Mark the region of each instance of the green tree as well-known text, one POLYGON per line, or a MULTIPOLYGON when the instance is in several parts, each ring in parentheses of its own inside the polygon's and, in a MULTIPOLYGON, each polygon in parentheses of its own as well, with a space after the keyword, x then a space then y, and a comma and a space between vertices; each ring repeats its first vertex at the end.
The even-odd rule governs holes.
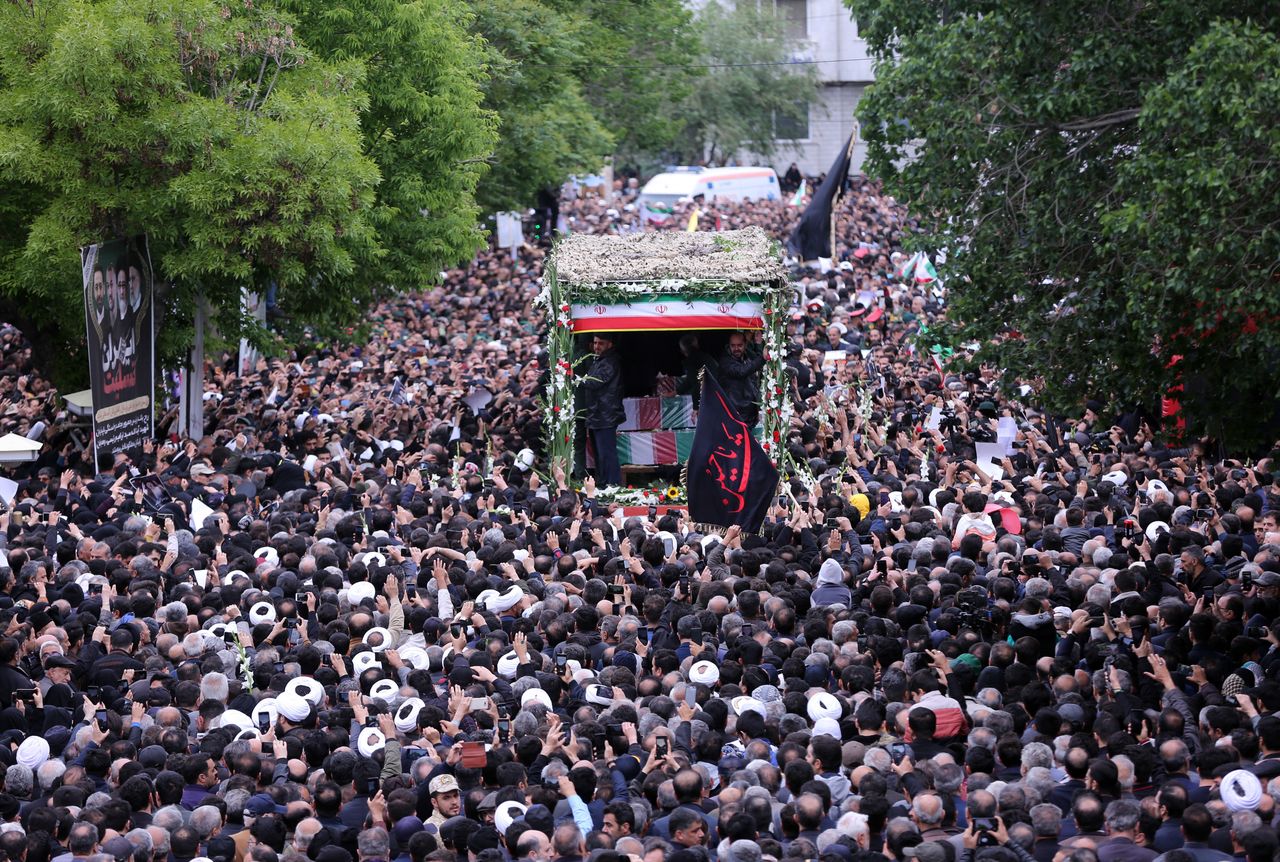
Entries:
POLYGON ((474 27, 482 38, 491 75, 485 89, 485 106, 499 117, 500 138, 493 155, 493 169, 480 186, 481 203, 488 211, 523 208, 532 204, 540 190, 557 188, 571 174, 598 171, 614 145, 614 140, 585 97, 580 74, 585 64, 582 21, 570 11, 562 12, 536 0, 484 0, 474 4, 474 27))
POLYGON ((651 164, 676 141, 686 121, 681 106, 704 73, 701 67, 703 44, 689 8, 680 0, 550 0, 556 8, 577 18, 582 36, 580 75, 586 97, 599 119, 616 139, 615 162, 619 164, 651 164))
POLYGON ((776 125, 782 119, 806 114, 817 96, 818 76, 815 65, 790 61, 802 47, 786 35, 786 17, 770 3, 738 3, 728 8, 712 0, 698 14, 697 21, 703 50, 696 62, 705 67, 705 75, 679 107, 685 122, 680 148, 684 160, 698 164, 706 154, 711 163, 721 164, 745 150, 766 159, 775 153, 776 125))
POLYGON ((465 3, 434 0, 279 0, 283 8, 297 17, 299 31, 311 49, 326 60, 338 63, 359 62, 365 70, 368 105, 361 118, 364 153, 376 163, 382 177, 369 218, 377 231, 377 246, 361 260, 357 276, 371 290, 388 287, 410 290, 436 283, 439 271, 470 257, 484 240, 474 194, 497 140, 497 117, 482 107, 485 58, 479 42, 471 33, 472 17, 465 3))
POLYGON ((861 124, 870 146, 870 170, 921 216, 920 246, 947 250, 950 338, 981 343, 980 357, 1004 368, 1007 379, 1042 380, 1042 397, 1052 406, 1074 409, 1089 396, 1155 411, 1160 395, 1179 384, 1191 429, 1249 445, 1263 433, 1259 405, 1275 405, 1280 302, 1273 269, 1280 258, 1280 137, 1273 119, 1279 106, 1277 10, 1269 3, 1190 0, 1027 4, 1004 0, 965 4, 941 0, 847 0, 878 62, 877 79, 860 105, 861 124))
POLYGON ((353 308, 368 298, 367 285, 357 278, 357 261, 376 254, 376 231, 368 216, 379 177, 375 164, 362 153, 358 113, 366 106, 361 64, 320 62, 298 41, 291 23, 264 4, 221 4, 204 0, 34 0, 0 5, 0 196, 6 232, 0 238, 0 287, 5 314, 23 324, 37 344, 58 356, 83 356, 83 302, 77 247, 112 237, 145 233, 166 289, 161 306, 165 320, 158 332, 162 359, 175 359, 190 342, 190 319, 198 294, 208 298, 221 332, 238 333, 240 287, 278 282, 299 308, 319 319, 351 318, 353 308))

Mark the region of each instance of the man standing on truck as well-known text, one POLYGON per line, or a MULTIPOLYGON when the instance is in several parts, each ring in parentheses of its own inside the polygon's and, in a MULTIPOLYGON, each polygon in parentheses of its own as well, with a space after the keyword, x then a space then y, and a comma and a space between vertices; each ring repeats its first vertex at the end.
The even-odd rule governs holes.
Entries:
POLYGON ((579 379, 585 423, 595 451, 597 481, 603 485, 617 485, 621 483, 621 475, 617 452, 617 428, 625 419, 620 361, 618 354, 614 347, 614 336, 600 332, 593 337, 592 348, 595 357, 588 372, 579 379))
POLYGON ((730 335, 726 354, 718 361, 719 371, 717 378, 736 412, 748 426, 754 427, 758 419, 760 398, 758 378, 764 363, 763 355, 747 348, 746 333, 738 331, 730 335))

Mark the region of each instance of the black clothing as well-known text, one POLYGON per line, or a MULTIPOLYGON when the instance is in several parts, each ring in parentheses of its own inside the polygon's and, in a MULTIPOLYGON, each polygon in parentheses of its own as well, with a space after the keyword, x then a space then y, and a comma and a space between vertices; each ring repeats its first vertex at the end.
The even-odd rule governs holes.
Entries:
POLYGON ((740 360, 727 351, 719 362, 719 372, 716 376, 735 411, 750 425, 754 425, 759 410, 760 396, 758 376, 765 363, 762 355, 747 351, 740 360))
POLYGON ((587 429, 615 428, 626 419, 622 403, 623 394, 620 361, 617 353, 613 348, 594 358, 590 367, 580 379, 579 385, 581 392, 579 403, 583 412, 587 429))

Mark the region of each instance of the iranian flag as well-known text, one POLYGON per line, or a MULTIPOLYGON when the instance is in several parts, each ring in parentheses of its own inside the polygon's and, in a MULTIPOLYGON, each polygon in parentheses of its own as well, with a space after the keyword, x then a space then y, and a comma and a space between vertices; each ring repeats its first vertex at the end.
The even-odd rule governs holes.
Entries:
POLYGON ((571 306, 572 329, 576 333, 623 331, 651 331, 676 329, 715 330, 761 329, 763 325, 763 305, 755 299, 689 300, 678 297, 655 297, 650 299, 628 303, 575 304, 571 306))
POLYGON ((914 270, 914 281, 918 284, 931 284, 937 280, 937 273, 934 267, 930 261, 928 255, 921 253, 917 258, 914 270))
POLYGON ((792 207, 800 207, 806 192, 806 181, 802 179, 801 183, 789 204, 792 207))
POLYGON ((674 214, 674 210, 670 205, 657 201, 644 204, 643 210, 646 220, 656 223, 664 223, 674 214))

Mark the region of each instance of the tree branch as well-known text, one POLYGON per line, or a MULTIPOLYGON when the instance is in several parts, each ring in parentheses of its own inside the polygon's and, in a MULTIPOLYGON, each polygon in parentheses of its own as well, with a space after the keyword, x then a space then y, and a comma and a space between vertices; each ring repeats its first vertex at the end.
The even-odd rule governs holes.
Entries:
POLYGON ((1053 125, 1056 130, 1072 132, 1093 130, 1126 123, 1136 119, 1140 113, 1140 109, 1132 108, 1117 111, 1097 117, 1053 125))

